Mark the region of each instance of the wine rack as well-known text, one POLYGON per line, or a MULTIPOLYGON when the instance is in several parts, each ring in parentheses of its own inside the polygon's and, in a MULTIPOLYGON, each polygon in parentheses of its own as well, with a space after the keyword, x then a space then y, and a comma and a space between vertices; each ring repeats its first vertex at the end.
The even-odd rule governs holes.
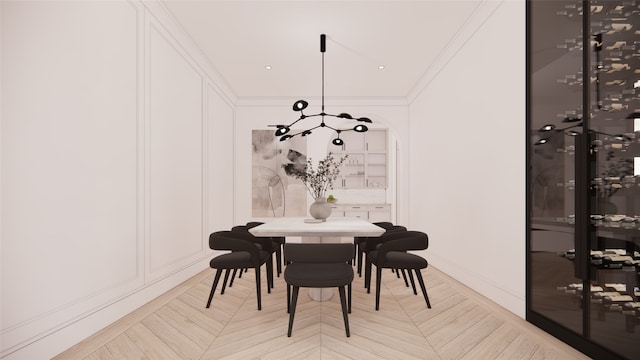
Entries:
POLYGON ((594 358, 619 359, 638 359, 637 345, 640 339, 640 0, 582 1, 544 1, 528 0, 528 93, 527 118, 529 141, 527 156, 528 181, 528 319, 594 358))

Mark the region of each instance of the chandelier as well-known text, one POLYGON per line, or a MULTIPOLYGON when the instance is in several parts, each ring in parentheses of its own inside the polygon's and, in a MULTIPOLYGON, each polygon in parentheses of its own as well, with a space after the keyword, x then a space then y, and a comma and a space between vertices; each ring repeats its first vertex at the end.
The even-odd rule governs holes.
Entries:
POLYGON ((341 113, 337 115, 325 113, 324 94, 324 56, 326 48, 326 34, 320 34, 320 51, 322 54, 322 84, 321 113, 310 115, 305 115, 303 111, 309 106, 308 102, 304 100, 299 100, 294 103, 292 107, 293 111, 300 112, 300 117, 289 125, 269 125, 276 127, 275 136, 280 137, 280 141, 285 141, 295 136, 299 135, 303 137, 311 134, 314 129, 321 128, 327 128, 333 130, 338 136, 331 141, 335 146, 341 146, 345 143, 340 137, 341 133, 346 131, 367 132, 369 128, 363 124, 356 124, 353 128, 341 129, 330 126, 325 121, 325 117, 332 117, 350 120, 354 120, 363 123, 373 123, 370 119, 365 117, 353 118, 349 113, 341 113), (320 123, 315 126, 299 132, 290 135, 291 127, 300 121, 312 117, 320 117, 320 123))

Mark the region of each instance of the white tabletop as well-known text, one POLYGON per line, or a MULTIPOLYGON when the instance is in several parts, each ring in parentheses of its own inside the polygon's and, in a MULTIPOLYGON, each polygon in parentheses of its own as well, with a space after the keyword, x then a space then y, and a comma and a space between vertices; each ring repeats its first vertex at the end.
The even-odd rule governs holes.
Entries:
POLYGON ((376 237, 382 235, 385 231, 384 229, 367 221, 357 218, 350 218, 342 217, 328 218, 327 221, 318 223, 305 223, 304 220, 309 218, 299 217, 281 217, 249 229, 252 234, 259 237, 276 236, 322 237, 357 236, 369 236, 376 237))

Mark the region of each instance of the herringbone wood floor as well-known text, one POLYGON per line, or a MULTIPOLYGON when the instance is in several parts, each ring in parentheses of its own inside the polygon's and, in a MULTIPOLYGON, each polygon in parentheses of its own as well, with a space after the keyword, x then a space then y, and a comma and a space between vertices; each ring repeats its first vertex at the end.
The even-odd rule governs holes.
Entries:
POLYGON ((310 301, 305 290, 301 290, 291 339, 287 337, 286 288, 282 277, 277 278, 271 294, 263 290, 262 311, 257 310, 253 271, 246 273, 220 296, 220 285, 209 310, 205 306, 215 270, 208 269, 61 354, 54 359, 336 359, 589 359, 580 353, 433 268, 422 271, 433 309, 428 309, 420 292, 418 296, 390 271, 384 271, 380 311, 374 311, 374 293, 369 294, 362 288, 363 278, 354 279, 352 312, 349 317, 351 337, 346 337, 337 293, 327 302, 310 301))

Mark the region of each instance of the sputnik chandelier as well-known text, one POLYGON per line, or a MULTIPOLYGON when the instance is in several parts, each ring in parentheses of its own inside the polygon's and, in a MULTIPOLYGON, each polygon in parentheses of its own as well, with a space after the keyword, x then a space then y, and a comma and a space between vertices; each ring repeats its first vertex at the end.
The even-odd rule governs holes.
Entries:
MULTIPOLYGON (((569 136, 576 136, 581 133, 571 129, 583 126, 582 118, 567 117, 562 121, 566 123, 581 121, 574 125, 567 126, 558 130, 554 124, 547 124, 541 127, 538 131, 540 134, 548 133, 551 135, 538 139, 533 145, 542 145, 548 143, 552 137, 559 133, 563 133, 569 136)), ((612 137, 613 139, 621 141, 629 141, 633 139, 629 135, 623 134, 611 134, 588 129, 590 133, 603 135, 612 137)), ((624 119, 631 119, 640 118, 640 113, 636 112, 633 112, 624 119)))
POLYGON ((341 146, 345 143, 340 137, 341 133, 346 131, 367 132, 369 128, 363 124, 356 124, 353 128, 343 129, 339 129, 328 125, 325 121, 325 116, 329 116, 344 119, 353 120, 364 123, 373 123, 370 119, 365 117, 353 118, 349 113, 341 113, 337 115, 329 114, 325 112, 324 95, 324 56, 326 48, 326 34, 320 34, 320 50, 322 54, 322 85, 321 112, 313 115, 305 115, 303 111, 309 105, 307 101, 303 100, 296 101, 293 105, 293 111, 300 111, 300 118, 288 125, 268 125, 276 127, 275 136, 279 136, 281 141, 285 141, 295 136, 299 135, 303 137, 311 134, 314 129, 321 128, 327 128, 335 131, 338 136, 331 141, 335 146, 341 146), (300 121, 312 117, 320 116, 320 124, 294 134, 290 134, 291 127, 300 121))
POLYGON ((580 133, 571 129, 583 126, 582 125, 582 118, 568 117, 563 120, 563 122, 568 123, 580 121, 579 123, 558 129, 553 124, 549 124, 545 125, 538 130, 539 133, 551 134, 537 140, 533 145, 541 145, 549 142, 552 137, 559 133, 563 132, 567 135, 572 136, 576 136, 580 133))

